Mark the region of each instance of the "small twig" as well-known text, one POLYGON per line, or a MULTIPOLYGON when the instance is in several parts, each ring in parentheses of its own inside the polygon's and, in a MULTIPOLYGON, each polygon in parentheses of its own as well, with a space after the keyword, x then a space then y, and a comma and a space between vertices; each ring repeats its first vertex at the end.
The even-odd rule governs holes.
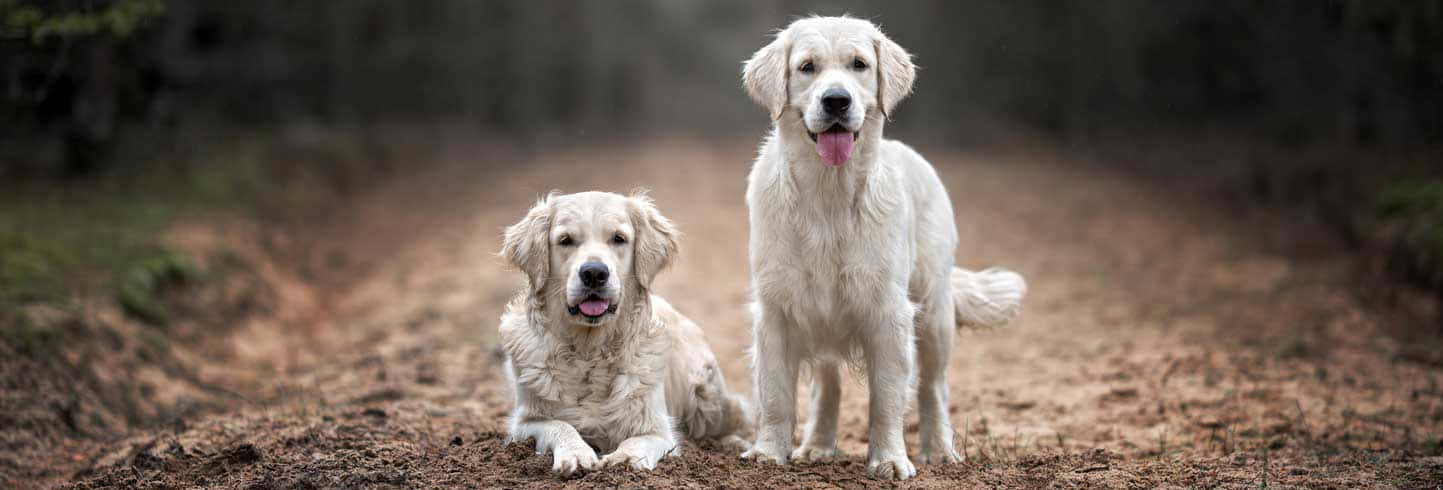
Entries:
POLYGON ((1163 426, 1162 430, 1160 432, 1158 437, 1159 449, 1159 457, 1164 457, 1167 453, 1167 427, 1163 426))
POLYGON ((1179 366, 1181 360, 1174 360, 1165 371, 1161 377, 1159 381, 1159 387, 1166 387, 1168 380, 1172 376, 1179 366))
POLYGON ((1019 447, 1020 439, 1020 427, 1014 427, 1014 438, 1012 450, 1012 459, 1015 461, 1018 457, 1020 449, 1019 447))

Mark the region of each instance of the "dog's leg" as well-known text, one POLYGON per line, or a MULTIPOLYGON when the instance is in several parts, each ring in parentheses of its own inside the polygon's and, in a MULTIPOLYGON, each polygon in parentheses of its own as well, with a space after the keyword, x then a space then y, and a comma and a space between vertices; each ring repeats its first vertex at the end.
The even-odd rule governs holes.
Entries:
POLYGON ((805 429, 803 443, 791 454, 791 459, 811 462, 826 461, 842 455, 836 448, 837 423, 841 389, 839 366, 831 361, 814 365, 812 369, 811 402, 811 416, 805 429))
POLYGON ((868 371, 869 405, 869 419, 868 472, 878 478, 904 480, 916 475, 916 469, 907 456, 903 436, 903 420, 907 407, 907 395, 914 363, 914 308, 904 293, 898 293, 880 309, 864 342, 864 348, 868 371))
POLYGON ((602 458, 601 464, 606 466, 627 465, 637 469, 647 470, 654 469, 662 457, 676 447, 675 441, 659 434, 650 434, 628 438, 623 441, 616 450, 602 458))
POLYGON ((673 419, 668 415, 666 402, 665 391, 661 389, 653 389, 644 400, 644 405, 636 406, 644 411, 639 417, 629 418, 635 425, 627 432, 631 436, 621 442, 615 450, 602 458, 601 464, 607 466, 628 465, 634 468, 646 470, 653 469, 662 458, 677 447, 677 440, 673 426, 673 419))
POLYGON ((756 305, 754 331, 754 360, 753 373, 759 406, 757 436, 756 444, 742 454, 742 458, 786 464, 792 447, 795 421, 796 387, 799 360, 791 345, 790 332, 785 316, 774 308, 764 305, 756 305))
POLYGON ((929 299, 930 303, 919 312, 917 347, 919 373, 918 396, 920 444, 919 458, 922 464, 956 462, 962 460, 953 445, 953 431, 949 419, 947 371, 954 338, 955 309, 949 284, 944 283, 929 299))
POLYGON ((565 422, 554 420, 545 421, 518 422, 513 429, 513 440, 523 440, 529 438, 535 439, 537 454, 543 454, 550 450, 553 454, 553 472, 569 475, 579 470, 593 470, 601 465, 595 452, 581 437, 574 427, 565 422))

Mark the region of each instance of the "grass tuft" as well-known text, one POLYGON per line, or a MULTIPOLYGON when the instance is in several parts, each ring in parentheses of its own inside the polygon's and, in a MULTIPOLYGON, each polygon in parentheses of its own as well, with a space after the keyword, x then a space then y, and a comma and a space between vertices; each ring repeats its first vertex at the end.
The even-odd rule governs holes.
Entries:
POLYGON ((1163 457, 1167 455, 1168 451, 1168 442, 1167 437, 1168 433, 1166 425, 1159 431, 1157 438, 1158 446, 1158 456, 1163 457))
POLYGON ((165 253, 153 258, 136 263, 122 278, 116 292, 116 298, 122 309, 129 315, 147 323, 158 326, 167 326, 171 315, 162 300, 164 292, 176 286, 183 285, 196 279, 199 275, 194 265, 185 257, 173 254, 165 253))

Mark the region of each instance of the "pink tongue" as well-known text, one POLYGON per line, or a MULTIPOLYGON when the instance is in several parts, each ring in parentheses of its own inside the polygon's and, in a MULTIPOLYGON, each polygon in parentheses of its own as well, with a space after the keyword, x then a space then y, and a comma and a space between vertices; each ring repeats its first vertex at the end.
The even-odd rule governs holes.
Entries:
POLYGON ((608 308, 609 304, 606 300, 598 299, 589 299, 578 305, 580 309, 585 315, 594 317, 602 315, 608 308))
POLYGON ((853 148, 853 136, 849 131, 828 131, 817 135, 817 149, 819 154, 828 165, 835 166, 840 166, 848 160, 853 148))

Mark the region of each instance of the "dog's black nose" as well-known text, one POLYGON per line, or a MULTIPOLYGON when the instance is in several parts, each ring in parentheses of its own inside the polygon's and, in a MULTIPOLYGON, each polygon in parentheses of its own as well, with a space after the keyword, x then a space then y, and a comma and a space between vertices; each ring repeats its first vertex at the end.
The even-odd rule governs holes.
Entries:
POLYGON ((578 273, 583 285, 591 288, 595 288, 604 285, 609 277, 609 271, 606 265, 599 262, 588 262, 581 266, 578 273))
POLYGON ((822 103, 827 114, 835 116, 843 115, 850 105, 851 100, 850 96, 846 91, 839 88, 832 88, 824 92, 822 98, 822 103))

